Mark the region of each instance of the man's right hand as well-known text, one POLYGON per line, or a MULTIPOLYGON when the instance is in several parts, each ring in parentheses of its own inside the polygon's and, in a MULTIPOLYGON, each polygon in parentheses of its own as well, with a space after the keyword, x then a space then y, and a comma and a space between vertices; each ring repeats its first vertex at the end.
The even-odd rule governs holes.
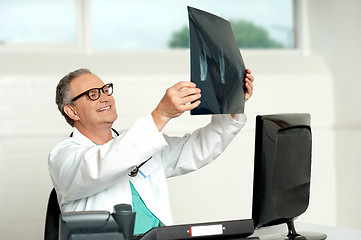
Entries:
POLYGON ((153 119, 159 131, 161 131, 168 122, 171 119, 179 116, 186 111, 191 110, 195 108, 200 104, 201 90, 192 82, 182 81, 167 89, 165 94, 152 114, 153 119))

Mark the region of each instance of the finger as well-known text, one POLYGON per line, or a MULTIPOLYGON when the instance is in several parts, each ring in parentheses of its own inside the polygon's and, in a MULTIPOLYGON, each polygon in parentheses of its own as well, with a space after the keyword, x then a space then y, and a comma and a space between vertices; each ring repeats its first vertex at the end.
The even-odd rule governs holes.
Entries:
POLYGON ((246 78, 245 81, 245 83, 251 85, 253 88, 253 81, 250 79, 246 78))
POLYGON ((246 74, 246 79, 249 79, 252 83, 254 80, 254 76, 250 74, 246 74))
POLYGON ((197 101, 195 100, 199 100, 201 98, 201 94, 192 94, 194 95, 190 95, 186 97, 182 98, 180 103, 184 105, 184 104, 188 104, 197 101))
POLYGON ((183 112, 191 110, 199 106, 201 102, 202 101, 198 100, 194 102, 186 105, 184 105, 183 110, 183 112))
POLYGON ((246 82, 247 93, 252 94, 253 92, 253 86, 251 84, 247 83, 246 82))
POLYGON ((180 81, 182 82, 179 82, 172 87, 171 88, 175 89, 173 90, 179 91, 183 89, 184 88, 195 88, 196 86, 196 84, 192 82, 184 81, 180 81))
POLYGON ((185 88, 181 89, 179 93, 179 97, 182 97, 180 98, 186 97, 192 95, 198 94, 202 91, 198 88, 194 87, 195 88, 185 88))
POLYGON ((253 85, 249 83, 246 83, 246 86, 247 90, 245 94, 245 100, 247 101, 253 94, 253 85))
POLYGON ((245 83, 247 90, 253 90, 253 82, 251 81, 252 80, 246 79, 246 85, 245 83))

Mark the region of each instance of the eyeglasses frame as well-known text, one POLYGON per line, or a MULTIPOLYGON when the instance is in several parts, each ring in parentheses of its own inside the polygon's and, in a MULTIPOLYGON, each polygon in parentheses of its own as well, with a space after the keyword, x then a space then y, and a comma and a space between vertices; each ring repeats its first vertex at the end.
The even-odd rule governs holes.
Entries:
POLYGON ((107 95, 107 96, 111 96, 113 93, 113 83, 107 83, 109 84, 105 84, 103 87, 99 88, 93 88, 86 91, 78 95, 71 100, 73 102, 77 100, 81 97, 85 95, 89 96, 88 97, 91 101, 95 101, 99 99, 101 94, 100 91, 107 95), (99 93, 98 98, 94 99, 91 98, 89 94, 90 90, 91 91, 94 90, 98 90, 99 93), (104 88, 105 87, 107 86, 112 88, 112 93, 108 95, 105 93, 104 88))

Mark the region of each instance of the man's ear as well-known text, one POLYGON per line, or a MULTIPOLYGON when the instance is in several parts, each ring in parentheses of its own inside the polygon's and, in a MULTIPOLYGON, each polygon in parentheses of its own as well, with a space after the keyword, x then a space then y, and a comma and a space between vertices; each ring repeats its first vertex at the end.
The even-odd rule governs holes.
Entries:
POLYGON ((64 111, 68 116, 69 117, 75 121, 79 120, 79 117, 76 110, 74 106, 69 105, 65 105, 64 107, 64 111))

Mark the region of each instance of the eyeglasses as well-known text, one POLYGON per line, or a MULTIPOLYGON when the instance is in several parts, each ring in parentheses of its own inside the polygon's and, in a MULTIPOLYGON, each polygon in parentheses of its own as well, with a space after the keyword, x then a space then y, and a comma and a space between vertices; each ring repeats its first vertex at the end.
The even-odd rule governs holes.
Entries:
POLYGON ((100 88, 93 88, 86 91, 78 95, 71 100, 74 101, 75 101, 84 95, 86 95, 88 96, 90 100, 95 101, 100 98, 101 92, 102 91, 105 95, 109 96, 113 94, 113 84, 111 83, 109 83, 100 88))

